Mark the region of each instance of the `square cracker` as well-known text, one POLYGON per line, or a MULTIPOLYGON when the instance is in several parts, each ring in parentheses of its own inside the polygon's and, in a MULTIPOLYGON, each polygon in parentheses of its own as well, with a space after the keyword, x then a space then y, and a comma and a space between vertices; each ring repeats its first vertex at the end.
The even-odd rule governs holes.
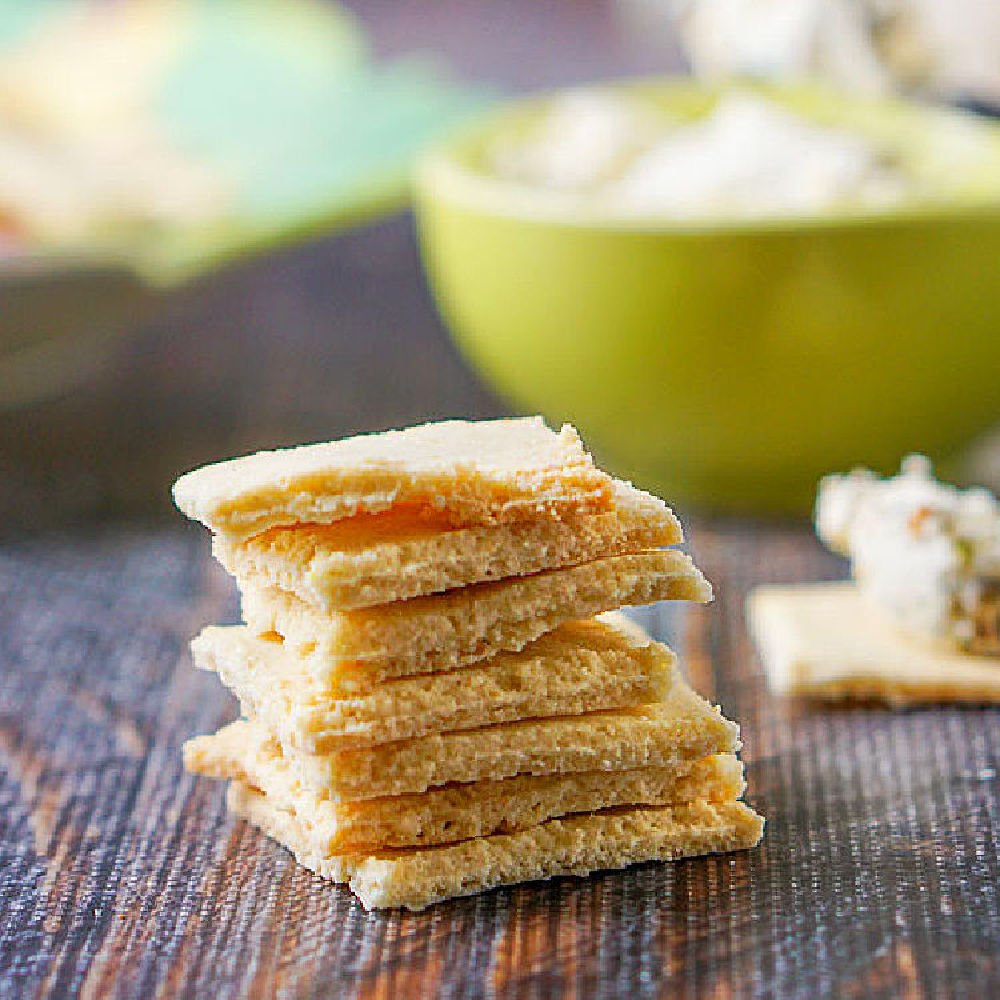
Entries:
POLYGON ((583 876, 598 870, 621 868, 637 863, 748 849, 760 842, 764 820, 743 803, 703 800, 665 807, 626 807, 554 819, 515 833, 494 835, 442 846, 381 851, 376 853, 329 857, 312 855, 295 814, 275 807, 262 794, 239 782, 232 782, 228 798, 229 808, 290 849, 299 862, 323 877, 347 883, 367 909, 404 907, 415 911, 452 897, 471 895, 497 887, 567 875, 583 876))
POLYGON ((274 528, 241 542, 219 535, 212 541, 215 556, 239 580, 284 590, 324 612, 378 605, 441 592, 485 581, 526 575, 621 554, 677 544, 684 539, 679 521, 662 501, 624 482, 615 482, 613 510, 564 520, 540 519, 493 526, 450 527, 440 525, 409 508, 349 518, 332 524, 274 528))
POLYGON ((191 644, 196 665, 214 671, 240 701, 243 714, 258 718, 284 743, 311 753, 358 748, 449 730, 467 729, 516 720, 631 707, 661 700, 669 689, 675 657, 668 648, 603 621, 594 619, 567 623, 515 653, 504 653, 457 671, 389 680, 358 696, 337 697, 312 672, 302 670, 301 660, 277 637, 259 637, 246 626, 208 627, 191 644))
POLYGON ((1000 659, 926 647, 897 631, 868 605, 851 582, 781 587, 760 587, 751 594, 748 603, 748 617, 770 685, 779 692, 829 699, 875 699, 897 706, 941 702, 1000 703, 1000 659))
MULTIPOLYGON (((343 802, 418 793, 440 785, 502 779, 522 774, 542 775, 591 771, 613 771, 652 766, 667 767, 718 753, 735 753, 739 748, 739 728, 677 678, 664 702, 634 709, 506 723, 479 729, 439 733, 358 750, 343 750, 326 754, 307 754, 285 744, 280 751, 301 786, 319 796, 343 802)), ((229 724, 214 735, 196 737, 185 743, 185 763, 191 771, 217 777, 227 776, 215 766, 224 743, 229 756, 275 752, 279 741, 258 721, 244 720, 229 724)))
POLYGON ((332 801, 305 787, 275 741, 231 740, 224 732, 204 742, 200 767, 211 771, 212 776, 238 780, 262 792, 273 806, 296 814, 311 852, 324 856, 388 847, 426 846, 526 828, 558 816, 622 805, 664 805, 704 798, 723 800, 737 798, 743 791, 743 767, 734 755, 717 755, 668 767, 647 767, 615 772, 596 771, 544 776, 524 776, 439 787, 420 793, 347 802, 332 801))
POLYGON ((379 513, 401 504, 428 511, 453 524, 488 524, 593 513, 610 509, 612 479, 596 468, 572 426, 566 425, 556 434, 539 417, 486 421, 448 421, 280 450, 260 452, 193 470, 176 481, 173 492, 178 508, 215 531, 243 539, 279 525, 332 522, 359 514, 379 513))
POLYGON ((245 586, 243 592, 244 620, 259 634, 275 632, 284 638, 324 681, 343 691, 361 691, 390 677, 454 669, 502 652, 515 652, 566 621, 585 618, 626 605, 639 605, 661 600, 711 601, 711 587, 686 554, 675 550, 658 550, 612 557, 572 567, 476 585, 449 592, 351 611, 321 613, 286 591, 245 586))

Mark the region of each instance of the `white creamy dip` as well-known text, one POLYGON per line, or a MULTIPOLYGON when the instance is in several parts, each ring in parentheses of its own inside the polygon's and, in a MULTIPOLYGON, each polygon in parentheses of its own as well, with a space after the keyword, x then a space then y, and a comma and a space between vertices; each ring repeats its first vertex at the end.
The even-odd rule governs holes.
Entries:
POLYGON ((812 78, 864 93, 887 93, 897 89, 1000 101, 1000 5, 994 0, 670 0, 676 26, 694 72, 701 77, 723 79, 738 75, 782 80, 812 78))
POLYGON ((565 93, 551 104, 546 115, 528 137, 501 137, 491 150, 491 165, 499 175, 535 186, 567 191, 584 190, 608 179, 626 158, 648 145, 664 126, 653 114, 635 102, 611 93, 582 90, 565 93))
POLYGON ((850 558, 854 578, 865 597, 905 631, 920 638, 942 640, 966 649, 975 642, 985 600, 995 598, 1000 575, 1000 505, 989 491, 977 488, 964 490, 934 480, 929 461, 920 455, 905 459, 899 476, 883 480, 866 470, 826 477, 819 486, 815 518, 818 537, 831 549, 850 558))
POLYGON ((554 101, 543 120, 527 135, 501 142, 490 153, 491 168, 503 178, 554 192, 586 194, 589 206, 617 215, 642 215, 686 219, 712 217, 756 218, 817 213, 844 207, 892 204, 907 193, 907 179, 874 144, 860 134, 818 125, 751 91, 735 91, 722 97, 708 114, 696 120, 680 122, 656 113, 625 96, 581 90, 554 101))
POLYGON ((863 137, 841 130, 816 126, 771 101, 739 91, 722 99, 709 116, 695 123, 674 129, 628 167, 619 180, 605 189, 608 198, 634 212, 668 213, 676 217, 691 217, 722 213, 728 216, 749 217, 811 213, 846 204, 889 204, 905 193, 902 175, 891 169, 879 151, 863 137))

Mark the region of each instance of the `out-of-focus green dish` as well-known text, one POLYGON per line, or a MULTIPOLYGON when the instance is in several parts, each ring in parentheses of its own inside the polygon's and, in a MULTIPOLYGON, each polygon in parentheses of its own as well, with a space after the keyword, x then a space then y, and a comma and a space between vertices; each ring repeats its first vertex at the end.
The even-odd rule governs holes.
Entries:
MULTIPOLYGON (((888 472, 905 452, 917 449, 943 460, 1000 419, 1000 127, 976 120, 983 136, 981 161, 959 181, 941 170, 934 144, 953 112, 901 102, 848 100, 824 90, 768 90, 769 95, 817 121, 856 129, 902 148, 907 169, 938 190, 889 208, 790 219, 726 221, 619 220, 565 209, 489 176, 484 152, 499 133, 527 128, 544 110, 546 98, 510 108, 423 159, 416 182, 419 231, 432 287, 459 346, 487 379, 519 406, 575 421, 616 471, 685 504, 743 512, 807 510, 820 474, 864 463, 888 472)), ((719 92, 672 80, 625 85, 682 117, 695 117, 711 107, 719 92)))

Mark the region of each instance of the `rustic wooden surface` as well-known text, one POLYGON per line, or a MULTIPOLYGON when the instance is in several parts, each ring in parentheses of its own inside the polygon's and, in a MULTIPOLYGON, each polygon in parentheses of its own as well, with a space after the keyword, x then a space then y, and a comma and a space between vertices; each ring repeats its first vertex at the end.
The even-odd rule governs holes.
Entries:
POLYGON ((183 774, 178 750, 183 739, 233 717, 235 708, 214 677, 192 669, 185 641, 202 624, 234 616, 234 590, 208 557, 207 540, 194 529, 107 529, 91 536, 44 537, 0 548, 0 996, 165 997, 757 997, 989 997, 1000 993, 997 837, 1000 712, 947 708, 896 714, 878 708, 812 709, 768 696, 744 631, 740 607, 750 582, 829 576, 841 569, 802 530, 744 524, 695 523, 694 551, 719 588, 712 607, 644 615, 684 651, 692 680, 744 724, 751 800, 769 819, 764 845, 753 852, 524 886, 438 906, 420 915, 367 914, 346 890, 315 878, 255 830, 226 816, 220 784, 183 774))
MULTIPOLYGON (((752 853, 522 887, 436 907, 422 915, 367 915, 344 890, 318 881, 255 831, 226 817, 220 785, 181 772, 180 743, 232 717, 235 707, 214 678, 190 667, 186 641, 203 624, 235 617, 234 589, 209 559, 207 539, 168 511, 167 485, 183 467, 241 450, 448 415, 489 416, 502 409, 457 360, 427 299, 407 218, 397 218, 356 233, 242 265, 174 296, 74 394, 0 419, 0 574, 0 997, 413 997, 967 997, 1000 996, 997 838, 1000 713, 983 710, 816 709, 768 697, 742 625, 741 600, 752 581, 805 579, 843 572, 801 528, 708 522, 693 524, 694 548, 721 595, 711 608, 647 612, 642 617, 683 651, 693 682, 744 724, 751 800, 769 818, 765 843, 752 853)), ((606 1, 452 0, 432 5, 355 1, 381 55, 435 47, 464 74, 522 89, 672 65, 660 37, 616 33, 606 1)))

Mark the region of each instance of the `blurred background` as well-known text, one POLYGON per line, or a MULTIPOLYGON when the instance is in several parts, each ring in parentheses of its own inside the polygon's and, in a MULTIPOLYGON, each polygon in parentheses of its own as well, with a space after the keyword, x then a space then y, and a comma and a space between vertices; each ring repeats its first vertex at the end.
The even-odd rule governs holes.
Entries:
POLYGON ((1000 105, 1000 6, 993 0, 598 0, 416 2, 291 0, 0 0, 0 530, 9 535, 125 518, 170 518, 169 484, 191 466, 239 453, 451 416, 485 417, 530 410, 577 422, 604 462, 691 510, 804 514, 817 475, 857 462, 891 470, 904 451, 926 450, 957 477, 989 482, 1000 462, 990 436, 1000 417, 1000 140, 992 114, 1000 105), (617 205, 588 166, 617 157, 631 110, 598 104, 520 106, 524 95, 629 78, 664 78, 633 96, 659 116, 639 143, 659 201, 617 205), (773 110, 720 103, 744 79, 778 88, 773 110), (800 175, 834 193, 822 201, 767 200, 800 175), (669 131, 704 120, 709 131, 668 146, 669 131), (538 155, 564 172, 555 178, 532 174, 538 155), (410 203, 416 177, 419 232, 410 203))

